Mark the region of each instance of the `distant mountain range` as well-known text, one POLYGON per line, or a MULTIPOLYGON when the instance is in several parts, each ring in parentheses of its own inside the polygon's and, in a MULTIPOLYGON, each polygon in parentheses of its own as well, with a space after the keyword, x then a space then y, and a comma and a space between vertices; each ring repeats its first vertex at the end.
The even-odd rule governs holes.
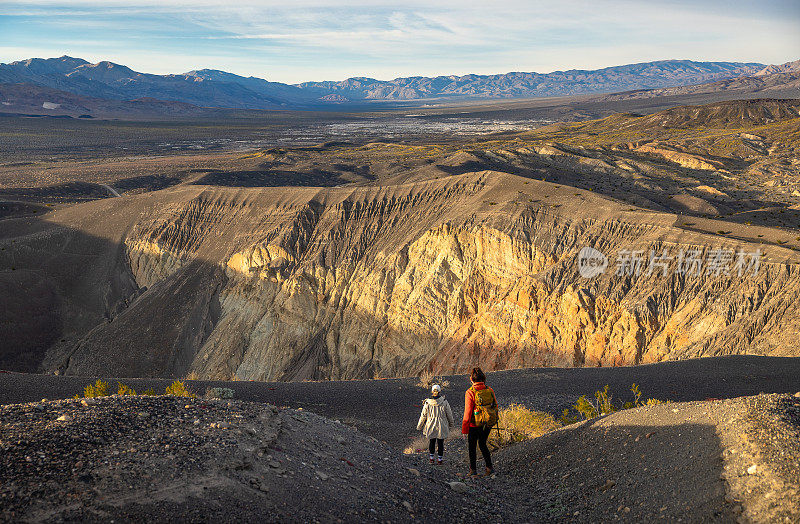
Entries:
MULTIPOLYGON (((368 78, 352 78, 341 81, 309 82, 291 85, 209 69, 198 70, 180 74, 159 75, 136 72, 126 66, 104 61, 94 64, 79 58, 64 56, 50 59, 34 58, 0 65, 0 84, 31 84, 93 99, 130 101, 144 98, 178 102, 195 106, 255 109, 306 109, 352 103, 383 102, 393 103, 431 99, 495 99, 574 95, 681 86, 771 72, 769 68, 782 68, 758 63, 724 62, 697 62, 685 60, 669 60, 619 66, 590 71, 580 70, 559 71, 545 74, 516 72, 494 75, 475 75, 401 78, 385 81, 368 78)), ((0 110, 11 111, 8 100, 0 110)))
POLYGON ((745 76, 698 84, 643 90, 634 90, 606 95, 597 100, 610 101, 679 96, 732 92, 745 94, 750 93, 758 93, 760 97, 771 97, 800 98, 800 60, 784 64, 768 66, 750 76, 745 76))
POLYGON ((513 72, 504 74, 398 78, 390 81, 383 81, 367 78, 352 78, 339 82, 308 82, 297 85, 301 88, 320 95, 337 94, 351 100, 411 100, 435 98, 519 98, 576 95, 692 84, 753 74, 764 68, 764 64, 731 62, 695 62, 687 60, 668 60, 618 66, 589 71, 583 70, 558 71, 546 74, 536 73, 513 72))
POLYGON ((0 83, 28 83, 87 97, 117 100, 129 100, 149 98, 187 103, 198 106, 258 109, 270 109, 305 106, 314 102, 310 95, 296 87, 214 71, 200 71, 175 75, 157 75, 136 72, 125 66, 106 61, 92 64, 82 59, 63 56, 59 58, 44 59, 36 58, 0 65, 0 83))

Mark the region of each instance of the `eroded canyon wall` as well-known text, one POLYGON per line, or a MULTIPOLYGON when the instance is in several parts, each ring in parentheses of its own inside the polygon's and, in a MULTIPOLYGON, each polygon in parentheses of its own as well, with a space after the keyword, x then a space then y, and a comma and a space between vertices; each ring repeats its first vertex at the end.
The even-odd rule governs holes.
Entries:
POLYGON ((320 190, 203 190, 135 224, 124 239, 129 269, 142 293, 112 321, 91 331, 60 365, 63 373, 115 373, 119 376, 191 376, 220 379, 290 380, 366 378, 414 375, 427 368, 439 373, 459 372, 478 364, 490 369, 543 365, 570 366, 623 365, 720 354, 798 355, 800 276, 795 253, 778 247, 765 248, 757 271, 708 272, 704 267, 699 274, 649 273, 646 266, 639 275, 615 274, 614 257, 624 250, 673 254, 693 248, 755 252, 757 246, 721 237, 693 233, 675 226, 676 215, 641 212, 581 191, 491 171, 405 186, 320 190), (608 270, 587 280, 578 273, 577 254, 588 245, 610 257, 608 270))

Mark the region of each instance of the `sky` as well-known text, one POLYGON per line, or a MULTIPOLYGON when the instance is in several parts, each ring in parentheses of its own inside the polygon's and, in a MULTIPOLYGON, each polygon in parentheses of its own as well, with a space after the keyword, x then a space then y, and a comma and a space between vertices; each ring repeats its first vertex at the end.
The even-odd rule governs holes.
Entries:
POLYGON ((622 64, 668 59, 780 63, 800 59, 800 0, 751 1, 735 0, 602 0, 584 1, 494 0, 490 1, 450 0, 283 0, 223 2, 215 0, 181 0, 174 2, 151 0, 95 0, 7 2, 0 0, 0 63, 34 57, 76 56, 94 62, 108 59, 142 72, 162 74, 209 68, 290 83, 364 76, 381 79, 473 73, 484 74, 524 71, 547 72, 568 69, 593 69, 622 64))

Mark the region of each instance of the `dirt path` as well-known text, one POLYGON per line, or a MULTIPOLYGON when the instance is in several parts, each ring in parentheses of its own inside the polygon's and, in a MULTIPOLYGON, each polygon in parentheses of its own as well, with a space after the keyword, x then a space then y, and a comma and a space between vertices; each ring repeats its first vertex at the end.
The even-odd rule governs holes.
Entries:
MULTIPOLYGON (((487 522, 609 521, 798 522, 800 515, 800 397, 785 393, 714 400, 724 395, 756 389, 800 390, 793 367, 798 359, 729 357, 619 369, 523 370, 490 374, 502 403, 519 402, 536 409, 554 408, 609 382, 618 400, 631 380, 642 384, 649 397, 680 388, 680 395, 702 399, 624 411, 564 428, 535 440, 512 446, 495 453, 496 478, 468 479, 464 442, 460 438, 446 442, 444 466, 429 466, 426 453, 405 455, 400 452, 418 433, 413 430, 425 391, 413 379, 287 384, 227 383, 238 395, 258 402, 108 397, 100 402, 69 400, 0 405, 0 520, 168 520, 163 515, 178 515, 204 520, 259 519, 287 521, 472 521, 481 517, 487 522), (274 408, 263 401, 268 396, 302 409, 274 408)), ((71 395, 89 379, 0 373, 0 398, 7 402, 16 395, 71 395)), ((459 418, 463 377, 452 377, 446 394, 459 418)), ((165 381, 125 380, 138 387, 165 381)))
MULTIPOLYGON (((465 481, 471 489, 489 488, 488 498, 502 502, 502 512, 513 522, 571 521, 576 522, 605 522, 609 521, 648 522, 660 520, 668 522, 798 522, 800 514, 800 398, 788 395, 761 395, 728 400, 667 404, 625 411, 570 426, 535 440, 509 447, 494 454, 497 477, 465 481)), ((427 454, 418 455, 420 466, 438 471, 442 479, 465 473, 466 461, 463 441, 456 439, 446 443, 446 466, 426 466, 427 454)))
MULTIPOLYGON (((171 397, 104 397, 99 399, 54 401, 0 407, 0 522, 77 522, 221 522, 244 521, 273 522, 406 522, 418 519, 465 523, 482 517, 496 523, 504 519, 501 506, 486 508, 476 499, 465 497, 429 471, 415 468, 416 461, 346 425, 307 412, 243 402, 211 401, 171 397)), ((489 487, 476 485, 471 491, 485 493, 489 487)))

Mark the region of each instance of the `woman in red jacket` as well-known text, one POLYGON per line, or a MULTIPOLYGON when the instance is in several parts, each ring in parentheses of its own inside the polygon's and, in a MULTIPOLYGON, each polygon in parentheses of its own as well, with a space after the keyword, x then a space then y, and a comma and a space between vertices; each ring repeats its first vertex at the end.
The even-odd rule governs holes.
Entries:
POLYGON ((489 389, 492 393, 495 410, 497 405, 496 398, 493 391, 485 385, 486 378, 484 372, 477 367, 472 369, 471 378, 472 386, 465 392, 465 409, 462 421, 462 433, 468 437, 468 444, 470 467, 470 476, 477 476, 476 467, 476 447, 479 446, 485 462, 487 476, 494 473, 490 453, 487 444, 487 440, 492 427, 477 426, 474 419, 475 399, 475 390, 489 389))

